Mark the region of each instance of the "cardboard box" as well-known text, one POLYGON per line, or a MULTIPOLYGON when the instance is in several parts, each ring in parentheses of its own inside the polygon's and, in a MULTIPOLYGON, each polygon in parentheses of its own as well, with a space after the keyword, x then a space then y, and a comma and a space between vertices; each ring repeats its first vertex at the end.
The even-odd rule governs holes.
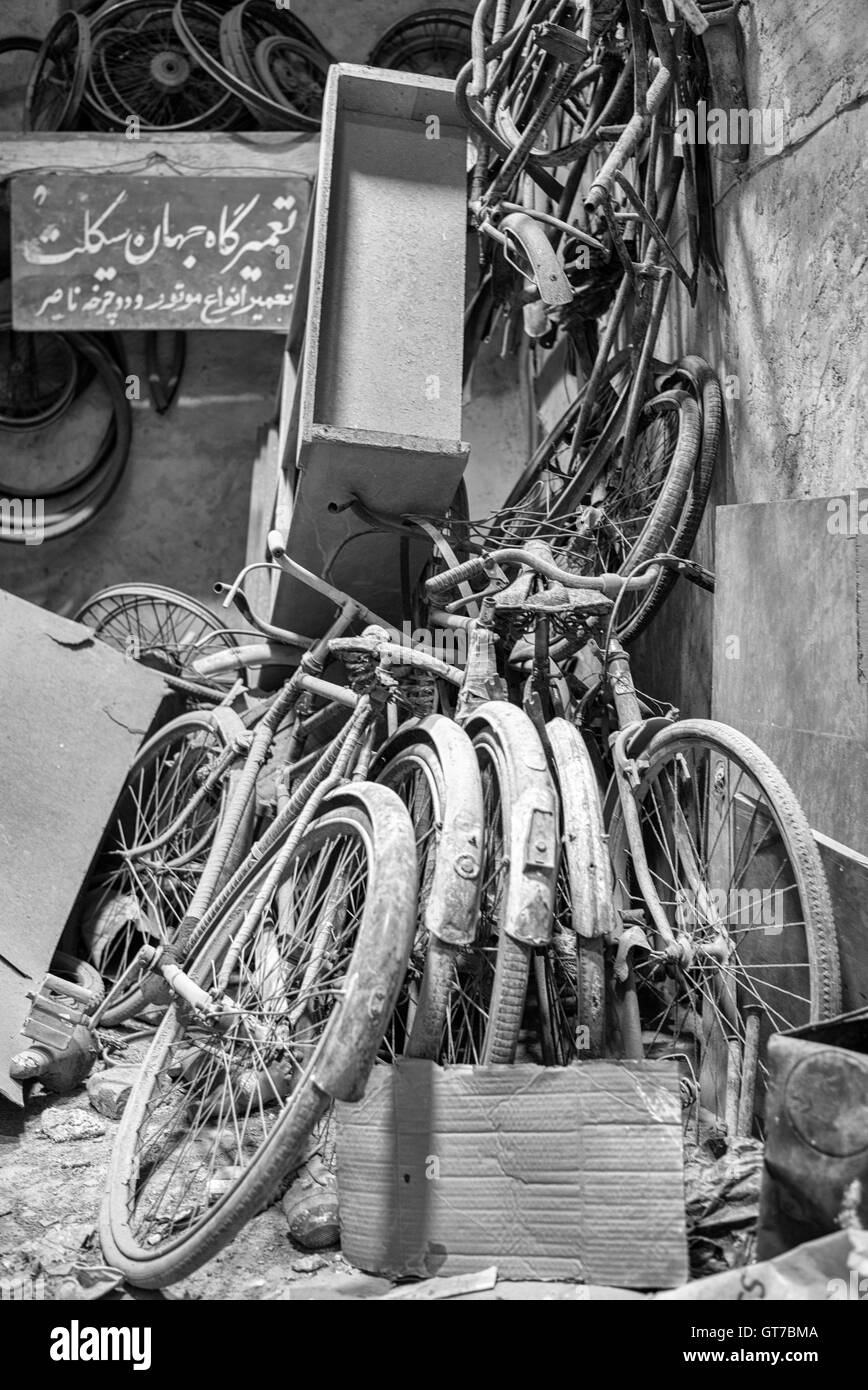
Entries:
POLYGON ((530 1065, 441 1068, 429 1062, 405 1060, 374 1069, 364 1099, 354 1104, 337 1103, 337 1148, 343 1253, 358 1268, 395 1277, 453 1275, 495 1264, 500 1278, 573 1280, 644 1289, 671 1288, 687 1279, 680 1088, 676 1067, 670 1062, 587 1062, 560 1069, 530 1065))

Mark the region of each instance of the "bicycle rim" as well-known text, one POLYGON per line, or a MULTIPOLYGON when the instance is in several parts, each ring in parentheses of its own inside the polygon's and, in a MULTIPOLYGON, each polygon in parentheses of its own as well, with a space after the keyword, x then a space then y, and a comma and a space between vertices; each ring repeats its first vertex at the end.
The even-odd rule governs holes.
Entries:
MULTIPOLYGON (((225 803, 222 784, 204 797, 167 842, 139 858, 129 853, 162 837, 187 805, 223 747, 223 741, 206 716, 190 712, 172 721, 146 743, 133 764, 88 882, 81 933, 91 960, 109 982, 120 978, 144 943, 171 942, 188 905, 225 803)), ((118 997, 106 1017, 107 1027, 124 1000, 118 997)))
POLYGON ((255 930, 241 946, 228 982, 220 979, 227 950, 264 871, 257 865, 189 968, 193 979, 229 1004, 211 1020, 176 1001, 161 1025, 125 1111, 112 1161, 101 1223, 101 1238, 107 1258, 139 1287, 158 1287, 191 1273, 232 1239, 250 1216, 267 1203, 302 1158, 304 1141, 335 1095, 347 1099, 361 1096, 406 967, 415 916, 415 846, 406 811, 386 788, 358 785, 351 794, 334 797, 295 848, 255 930))
POLYGON ((831 1016, 840 1009, 840 977, 837 943, 824 874, 812 833, 791 789, 773 763, 746 737, 710 720, 681 721, 657 736, 647 750, 648 767, 636 796, 645 853, 654 885, 683 955, 680 962, 670 959, 654 937, 629 851, 620 802, 615 804, 609 828, 616 908, 622 921, 644 922, 645 943, 636 944, 631 957, 645 1054, 676 1056, 695 1081, 702 1106, 716 1114, 725 1115, 727 1073, 732 1079, 738 1055, 744 1060, 751 1012, 758 1020, 758 1052, 752 1122, 760 1122, 767 1075, 765 1052, 770 1033, 831 1016), (735 1043, 736 1060, 728 1061, 728 1043, 735 1043))
POLYGON ((224 630, 218 618, 208 609, 190 596, 163 586, 124 584, 105 589, 90 597, 76 614, 75 620, 91 628, 99 639, 148 666, 175 677, 188 677, 200 684, 224 693, 235 683, 237 672, 229 672, 210 677, 198 676, 193 665, 200 657, 237 647, 237 636, 224 630))

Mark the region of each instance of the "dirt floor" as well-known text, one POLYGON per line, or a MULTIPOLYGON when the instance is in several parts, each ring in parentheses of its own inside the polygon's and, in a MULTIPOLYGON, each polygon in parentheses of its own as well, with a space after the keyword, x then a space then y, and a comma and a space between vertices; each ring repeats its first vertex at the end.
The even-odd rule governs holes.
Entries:
MULTIPOLYGON (((160 1293, 132 1289, 105 1267, 97 1239, 97 1222, 111 1150, 118 1124, 89 1108, 85 1088, 70 1095, 33 1095, 24 1111, 0 1099, 0 1287, 5 1297, 63 1300, 232 1300, 255 1301, 376 1299, 396 1290, 390 1281, 356 1270, 334 1248, 313 1254, 292 1245, 281 1205, 273 1206, 251 1221, 234 1243, 193 1276, 160 1293), (100 1131, 92 1137, 53 1142, 43 1126, 83 1111, 100 1131)), ((602 1289, 583 1285, 500 1281, 494 1289, 459 1295, 459 1301, 572 1301, 634 1299, 643 1296, 626 1290, 602 1289)), ((414 1288, 428 1287, 404 1285, 402 1295, 414 1288)))
MULTIPOLYGON (((141 1299, 243 1300, 247 1301, 365 1299, 385 1296, 436 1298, 429 1288, 444 1281, 396 1287, 388 1280, 357 1270, 335 1248, 312 1253, 297 1246, 290 1237, 286 1216, 279 1202, 250 1221, 236 1240, 201 1270, 163 1292, 148 1293, 130 1288, 104 1263, 97 1234, 98 1215, 118 1123, 92 1107, 86 1084, 67 1095, 47 1094, 35 1086, 24 1110, 0 1099, 0 1296, 56 1300, 141 1299)), ((759 1187, 761 1144, 749 1139, 727 1143, 709 1130, 697 1144, 685 1132, 685 1196, 692 1277, 710 1274, 748 1263, 753 1254, 753 1231, 759 1187)), ((644 1296, 630 1291, 584 1285, 497 1281, 496 1287, 457 1296, 474 1301, 628 1299, 644 1296)), ((134 1069, 145 1053, 146 1043, 134 1040, 114 1046, 118 1034, 110 1034, 108 1063, 134 1069)))
MULTIPOLYGON (((24 1297, 73 1300, 100 1297, 272 1300, 307 1298, 377 1297, 391 1289, 388 1281, 359 1273, 344 1261, 337 1248, 314 1254, 292 1244, 281 1205, 273 1206, 250 1222, 237 1240, 200 1271, 165 1292, 148 1294, 119 1285, 117 1277, 105 1270, 97 1234, 98 1213, 105 1185, 105 1176, 118 1124, 91 1108, 85 1086, 66 1096, 32 1093, 25 1110, 0 1100, 0 1291, 20 1288, 24 1297), (87 1131, 87 1137, 51 1138, 48 1131, 68 1120, 72 1132, 87 1131)), ((132 1064, 144 1050, 131 1043, 118 1060, 132 1064)))

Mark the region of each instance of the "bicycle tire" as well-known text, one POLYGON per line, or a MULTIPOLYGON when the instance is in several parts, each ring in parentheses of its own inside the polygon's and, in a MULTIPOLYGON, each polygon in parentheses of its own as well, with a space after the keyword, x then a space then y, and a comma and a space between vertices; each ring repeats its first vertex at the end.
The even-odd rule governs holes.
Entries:
MULTIPOLYGON (((638 534, 633 538, 625 555, 621 552, 597 554, 595 569, 612 570, 626 577, 656 554, 666 550, 669 537, 683 512, 688 491, 700 452, 702 427, 699 408, 694 398, 684 391, 666 391, 648 401, 643 409, 642 420, 646 422, 659 412, 678 411, 678 430, 673 450, 657 488, 656 496, 638 534)), ((643 613, 628 614, 617 625, 618 640, 624 641, 626 631, 634 638, 644 628, 643 613)), ((640 431, 630 464, 620 472, 618 485, 626 498, 636 494, 629 474, 644 438, 640 425, 640 431)))
POLYGON ((105 994, 105 986, 101 975, 92 965, 65 951, 59 950, 54 952, 49 969, 49 973, 61 979, 66 978, 79 987, 88 990, 93 997, 95 1006, 100 1003, 105 994))
POLYGON ((290 38, 275 35, 261 41, 256 48, 254 56, 254 69, 259 85, 272 99, 285 105, 288 109, 308 118, 321 121, 322 105, 329 67, 328 62, 318 50, 309 48, 290 38), (310 116, 309 112, 300 110, 294 98, 280 83, 275 73, 276 60, 287 53, 307 66, 308 74, 314 73, 318 79, 318 98, 315 102, 315 116, 310 116))
MULTIPOLYGON (((121 375, 113 358, 90 335, 72 333, 67 336, 78 351, 95 369, 107 391, 112 407, 112 414, 92 464, 79 475, 73 487, 68 490, 54 492, 51 496, 51 509, 44 509, 41 540, 56 539, 89 523, 108 502, 119 484, 129 457, 132 433, 132 418, 121 375)), ((4 527, 0 530, 0 543, 27 543, 24 533, 4 527)), ((43 502, 42 496, 35 498, 16 492, 10 496, 23 503, 43 502)))
MULTIPOLYGON (((196 1041, 196 1025, 180 1002, 172 1005, 159 1028, 124 1111, 111 1161, 98 1231, 106 1259, 137 1287, 162 1287, 193 1272, 229 1243, 252 1215, 269 1202, 304 1155, 304 1142, 333 1099, 355 1100, 361 1097, 406 968, 415 927, 416 846, 406 809, 388 788, 361 783, 328 798, 285 866, 282 886, 293 886, 311 857, 344 839, 364 856, 364 886, 337 966, 336 985, 323 984, 331 1008, 301 1061, 287 1061, 284 1043, 279 1065, 298 1072, 270 1132, 262 1118, 263 1139, 247 1157, 242 1152, 253 1099, 251 1095, 234 1154, 246 1162, 233 1164, 225 1187, 212 1202, 211 1170, 204 1172, 205 1194, 196 1211, 193 1184, 201 1170, 185 1165, 184 1214, 188 1229, 179 1231, 180 1217, 170 1220, 165 1241, 135 1206, 158 1166, 158 1156, 146 1165, 149 1105, 159 1106, 177 1090, 180 1109, 186 1109, 185 1085, 201 1082, 203 1106, 209 1090, 204 1031, 199 1023, 199 1057, 188 1060, 186 1077, 168 1078, 175 1046, 196 1041), (144 1174, 139 1194, 134 1184, 144 1174)), ((252 861, 250 876, 201 946, 188 972, 201 986, 213 979, 231 943, 244 901, 262 880, 263 867, 252 861)), ((221 1095, 244 1101, 244 1086, 252 1086, 249 1071, 232 1072, 232 1057, 225 1066, 221 1095)), ((298 995, 286 961, 280 980, 283 1018, 298 995)), ((312 955, 316 935, 294 937, 298 953, 312 955)), ((234 1004, 233 1018, 241 1019, 244 996, 234 1004)), ((163 1120, 162 1145, 169 1143, 168 1120, 163 1120)), ((240 978, 249 992, 251 985, 244 966, 240 978)), ((253 1074, 257 1089, 263 1082, 262 1069, 253 1074)), ((306 987, 308 999, 313 997, 313 976, 306 987)), ((222 1131, 213 1144, 215 1162, 222 1131)), ((159 1204, 154 1210, 154 1224, 159 1227, 159 1204)), ((284 924, 292 909, 283 903, 284 924)), ((328 916, 328 890, 321 901, 328 916)), ((276 1096, 272 1072, 265 1070, 276 1096)), ((271 948, 277 951, 275 926, 271 948)), ((267 1108, 259 1099, 260 1118, 267 1108)), ((265 995, 267 975, 260 982, 265 995)))
MULTIPOLYGON (((152 91, 139 89, 138 100, 152 109, 162 90, 168 121, 156 123, 145 119, 112 79, 111 62, 107 67, 104 49, 106 45, 115 42, 121 55, 116 69, 125 75, 139 48, 147 56, 147 40, 160 39, 158 34, 147 35, 147 26, 162 24, 171 30, 177 44, 179 40, 173 21, 174 0, 152 3, 148 0, 117 0, 113 6, 91 19, 92 47, 84 104, 95 125, 110 131, 126 129, 131 119, 139 120, 141 130, 155 133, 209 129, 224 129, 236 119, 237 107, 231 95, 213 74, 208 75, 217 88, 205 99, 211 102, 209 106, 177 119, 173 103, 183 99, 184 90, 188 90, 194 101, 201 100, 201 82, 194 70, 186 73, 186 82, 177 60, 179 55, 188 66, 192 54, 179 54, 168 47, 155 50, 140 73, 139 81, 153 84, 152 91), (167 65, 162 76, 150 70, 159 59, 167 65), (169 97, 165 94, 177 83, 177 89, 169 97)), ((215 42, 220 18, 219 11, 203 0, 188 0, 188 21, 213 26, 215 42)))
MULTIPOLYGON (((835 1016, 841 1009, 841 980, 838 944, 825 874, 813 834, 792 789, 775 764, 748 737, 718 722, 696 719, 676 722, 656 735, 643 754, 644 771, 634 799, 642 816, 650 797, 649 821, 656 815, 647 844, 658 894, 679 926, 694 954, 718 927, 702 905, 700 893, 715 905, 722 894, 729 938, 737 928, 740 935, 727 964, 742 1012, 728 1025, 736 1032, 750 1004, 760 1010, 760 1057, 771 1032, 835 1016), (700 892, 691 884, 688 893, 678 879, 678 854, 669 851, 676 804, 689 833, 690 854, 702 865, 700 892), (705 837, 719 816, 722 792, 736 786, 730 805, 738 809, 728 810, 706 852, 705 837), (773 953, 778 940, 796 955, 777 962, 773 953), (739 823, 748 827, 738 845, 733 837, 739 823), (784 971, 782 985, 769 980, 772 970, 784 971), (698 819, 706 807, 709 825, 698 819), (756 980, 748 976, 749 967, 760 974, 756 980), (721 844, 721 834, 728 823, 727 839, 721 844)), ((611 788, 607 815, 616 911, 644 908, 631 862, 620 800, 611 788)), ((666 991, 676 989, 662 972, 680 971, 681 989, 689 987, 691 969, 697 969, 700 1005, 709 1000, 708 1026, 714 1024, 715 1002, 708 979, 693 963, 676 965, 653 964, 645 981, 645 1013, 652 1018, 666 991)), ((766 1073, 759 1061, 753 1123, 760 1121, 766 1073)), ((626 997, 627 1008, 641 1011, 638 994, 630 990, 626 997)), ((640 1036, 629 1017, 622 1031, 625 1036, 640 1036)), ((671 1019, 679 1023, 677 995, 669 1005, 671 1019)), ((634 970, 640 994, 643 988, 642 965, 634 970)), ((701 1018, 694 996, 688 996, 693 1013, 701 1018)), ((719 1076, 713 1084, 720 1095, 719 1076)))
MULTIPOLYGON (((699 530, 709 497, 719 445, 723 408, 720 386, 716 375, 705 360, 693 355, 679 360, 671 374, 671 379, 687 383, 700 404, 702 428, 701 441, 697 462, 689 484, 686 500, 673 537, 668 543, 669 552, 683 558, 689 556, 699 530)), ((630 641, 650 623, 677 582, 678 576, 674 569, 667 567, 661 569, 658 579, 652 588, 639 596, 636 607, 618 633, 622 642, 630 641)))
MULTIPOLYGON (((9 336, 10 379, 14 370, 11 365, 13 344, 16 337, 24 338, 35 351, 37 340, 55 339, 67 361, 68 369, 66 382, 41 409, 37 407, 31 414, 22 416, 15 414, 0 403, 0 431, 14 433, 30 433, 46 427, 62 417, 77 394, 78 384, 78 358, 64 334, 56 333, 17 335, 12 327, 11 313, 0 312, 0 334, 9 336)), ((67 484, 63 484, 60 488, 41 490, 41 495, 49 495, 53 492, 63 491, 67 484)), ((35 364, 32 360, 27 375, 29 381, 33 381, 35 364)), ((7 496, 9 489, 0 479, 0 490, 7 496)))
POLYGON ((82 103, 91 55, 90 29, 87 20, 72 12, 65 12, 55 21, 45 38, 29 78, 25 98, 23 124, 24 132, 53 131, 65 131, 73 129, 82 103), (57 113, 48 113, 56 123, 46 127, 41 123, 46 117, 39 105, 40 86, 50 62, 56 59, 53 50, 60 40, 75 46, 71 72, 67 71, 68 84, 57 113))
POLYGON ((239 673, 233 671, 222 676, 200 677, 193 669, 193 662, 216 643, 218 650, 238 648, 239 642, 235 634, 224 629, 213 612, 192 596, 163 585, 127 583, 107 587, 90 596, 75 614, 74 620, 91 628, 97 638, 147 665, 149 653, 165 650, 167 658, 156 670, 173 663, 177 668, 167 673, 182 680, 189 674, 194 680, 194 684, 213 688, 215 692, 224 693, 234 684, 239 673), (199 625, 200 635, 196 637, 195 654, 182 659, 182 644, 171 638, 164 649, 154 644, 161 636, 162 623, 158 621, 157 632, 148 634, 143 625, 149 606, 156 622, 159 604, 182 615, 179 621, 186 621, 188 634, 191 623, 199 625), (213 635, 201 649, 196 644, 209 632, 213 635))
POLYGON ((560 805, 561 858, 554 935, 548 955, 552 965, 566 966, 567 960, 552 960, 559 947, 570 963, 565 982, 575 995, 575 1032, 572 1037, 556 1040, 555 1055, 564 1065, 576 1056, 598 1058, 604 1055, 606 1032, 606 983, 604 947, 612 938, 614 927, 611 876, 599 786, 591 757, 580 732, 564 718, 555 717, 545 725, 560 805), (568 939, 565 943, 558 940, 561 934, 568 939))
MULTIPOLYGON (((0 39, 0 57, 16 52, 26 52, 32 54, 38 54, 42 47, 42 40, 31 35, 13 35, 0 39)), ((21 85, 22 96, 22 120, 19 128, 23 131, 23 105, 30 73, 21 85)))

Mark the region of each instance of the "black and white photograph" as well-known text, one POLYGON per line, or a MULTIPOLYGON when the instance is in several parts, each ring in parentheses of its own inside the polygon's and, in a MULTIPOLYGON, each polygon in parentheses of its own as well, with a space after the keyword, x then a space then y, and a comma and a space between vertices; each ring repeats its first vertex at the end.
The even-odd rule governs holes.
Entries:
POLYGON ((578 1324, 645 1376, 651 1335, 661 1343, 658 1374, 704 1375, 713 1363, 832 1369, 832 1348, 861 1342, 852 1312, 772 1304, 868 1303, 868 16, 861 0, 255 0, 0 0, 0 1305, 43 1318, 28 1347, 44 1375, 199 1368, 224 1369, 218 1304, 241 1303, 254 1338, 296 1325, 270 1305, 288 1302, 595 1302, 578 1324))

